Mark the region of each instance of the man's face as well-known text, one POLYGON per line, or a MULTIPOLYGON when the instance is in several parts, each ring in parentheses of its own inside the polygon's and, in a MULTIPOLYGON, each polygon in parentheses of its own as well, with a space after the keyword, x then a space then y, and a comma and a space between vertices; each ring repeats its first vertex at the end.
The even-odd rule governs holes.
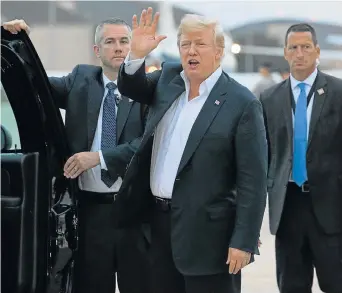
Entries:
POLYGON ((180 37, 179 48, 182 66, 185 72, 185 75, 191 80, 198 80, 200 83, 213 73, 217 68, 220 63, 220 60, 223 53, 223 48, 220 48, 215 45, 214 33, 213 28, 206 28, 201 30, 196 30, 182 34, 180 37))
POLYGON ((287 41, 287 45, 284 50, 284 54, 285 58, 288 62, 291 70, 291 72, 301 71, 305 72, 314 69, 316 65, 316 61, 320 54, 319 46, 315 45, 312 39, 312 34, 309 32, 291 32, 288 36, 287 41))
POLYGON ((99 44, 94 46, 94 50, 96 55, 101 61, 104 66, 109 68, 115 71, 118 71, 120 67, 128 53, 130 49, 131 41, 129 29, 124 25, 105 24, 102 29, 102 37, 99 44))
POLYGON ((259 69, 259 73, 263 76, 269 76, 270 74, 270 72, 268 68, 264 67, 260 67, 259 69))

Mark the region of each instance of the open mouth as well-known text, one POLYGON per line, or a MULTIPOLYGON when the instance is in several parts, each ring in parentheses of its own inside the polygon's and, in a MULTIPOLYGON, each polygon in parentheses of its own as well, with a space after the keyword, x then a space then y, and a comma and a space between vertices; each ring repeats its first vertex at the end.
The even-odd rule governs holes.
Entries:
POLYGON ((199 65, 199 61, 192 59, 193 60, 189 60, 188 63, 189 64, 191 69, 196 69, 199 65))

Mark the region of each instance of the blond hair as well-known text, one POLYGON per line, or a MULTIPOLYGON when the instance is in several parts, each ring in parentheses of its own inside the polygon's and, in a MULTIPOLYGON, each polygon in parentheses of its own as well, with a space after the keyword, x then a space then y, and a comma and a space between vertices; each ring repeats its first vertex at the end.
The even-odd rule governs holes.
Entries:
POLYGON ((224 31, 222 27, 219 23, 219 22, 215 20, 209 19, 203 16, 194 14, 186 14, 182 19, 178 29, 177 36, 177 43, 179 47, 180 42, 180 38, 183 33, 189 32, 194 30, 198 30, 208 28, 213 28, 215 44, 217 46, 224 49, 225 47, 225 42, 224 31))

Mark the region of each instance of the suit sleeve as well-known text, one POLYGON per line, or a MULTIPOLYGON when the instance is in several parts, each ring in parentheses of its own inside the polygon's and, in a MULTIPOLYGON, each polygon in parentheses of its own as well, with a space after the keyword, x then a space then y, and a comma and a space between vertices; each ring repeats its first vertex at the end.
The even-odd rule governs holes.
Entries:
POLYGON ((155 89, 161 74, 161 70, 157 70, 151 73, 147 74, 145 71, 145 61, 134 74, 128 74, 125 70, 125 64, 123 63, 120 68, 118 78, 118 88, 120 93, 130 98, 131 99, 143 104, 149 105, 153 103, 155 89))
POLYGON ((255 254, 261 227, 266 204, 267 192, 266 186, 267 178, 267 147, 266 134, 261 103, 254 98, 246 107, 240 119, 237 130, 235 142, 237 173, 237 195, 236 220, 233 235, 231 240, 230 247, 235 248, 255 254))
POLYGON ((141 123, 143 127, 142 135, 139 137, 129 142, 119 145, 112 149, 106 151, 102 151, 102 155, 106 166, 108 171, 113 178, 119 177, 124 177, 127 167, 131 160, 133 156, 139 148, 142 138, 146 124, 148 112, 149 108, 145 106, 147 105, 140 104, 141 123))
POLYGON ((263 92, 260 96, 260 101, 262 105, 263 111, 264 124, 265 124, 266 135, 268 150, 268 170, 270 166, 271 154, 271 149, 269 137, 268 125, 267 121, 267 117, 265 108, 264 103, 264 95, 263 92))
POLYGON ((71 73, 66 76, 60 77, 49 77, 50 85, 51 85, 52 95, 56 104, 59 108, 64 109, 66 108, 68 96, 72 88, 76 78, 78 72, 79 66, 76 66, 71 73))
POLYGON ((139 137, 129 142, 122 144, 116 146, 115 148, 107 150, 103 150, 102 153, 105 163, 107 167, 108 171, 112 178, 124 177, 127 167, 136 151, 137 151, 141 143, 142 137, 139 137))

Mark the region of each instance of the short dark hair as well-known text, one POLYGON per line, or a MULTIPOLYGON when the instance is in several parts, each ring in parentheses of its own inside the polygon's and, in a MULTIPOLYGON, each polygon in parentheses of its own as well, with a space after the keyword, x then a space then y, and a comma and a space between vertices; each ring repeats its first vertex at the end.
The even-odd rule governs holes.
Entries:
POLYGON ((300 24, 295 24, 289 27, 286 33, 285 38, 285 46, 287 46, 288 35, 292 32, 310 32, 312 36, 312 40, 315 46, 317 45, 318 41, 317 42, 317 37, 315 29, 310 25, 306 23, 298 23, 300 24))
POLYGON ((260 67, 270 69, 272 68, 272 63, 270 62, 266 62, 268 61, 264 62, 260 65, 260 67))
POLYGON ((95 44, 99 44, 102 38, 101 34, 102 32, 103 26, 107 24, 112 25, 122 25, 127 27, 129 31, 130 35, 131 33, 131 28, 128 24, 128 23, 123 20, 119 18, 110 18, 100 22, 97 26, 95 30, 95 44))

